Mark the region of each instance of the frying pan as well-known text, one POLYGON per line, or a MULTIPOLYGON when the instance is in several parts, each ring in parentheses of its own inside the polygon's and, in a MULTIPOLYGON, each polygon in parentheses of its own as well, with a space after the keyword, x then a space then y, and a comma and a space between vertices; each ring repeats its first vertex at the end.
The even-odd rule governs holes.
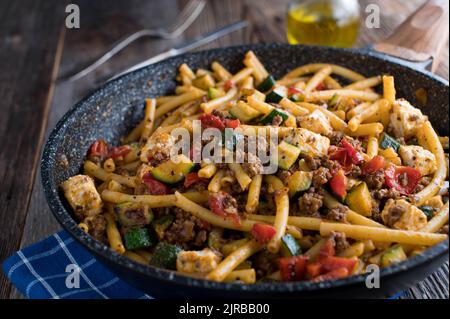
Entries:
MULTIPOLYGON (((405 98, 417 105, 428 115, 436 130, 442 135, 448 135, 448 101, 449 91, 448 82, 423 69, 424 63, 411 63, 367 48, 358 50, 308 46, 293 46, 285 44, 258 44, 231 47, 185 54, 138 70, 107 83, 94 91, 75 105, 58 123, 49 137, 45 146, 41 164, 42 181, 47 200, 52 212, 61 225, 77 240, 102 262, 124 280, 155 297, 164 298, 193 298, 197 297, 220 298, 304 298, 330 297, 371 298, 389 296, 409 287, 434 271, 448 259, 449 240, 430 248, 420 255, 381 270, 380 289, 367 289, 364 275, 354 276, 338 280, 322 282, 260 283, 253 285, 245 285, 233 283, 219 283, 187 277, 165 270, 139 264, 117 253, 83 232, 78 226, 64 197, 59 190, 60 183, 81 171, 84 155, 93 141, 103 139, 111 143, 116 143, 139 122, 143 115, 143 98, 173 93, 176 86, 175 79, 177 67, 184 62, 194 68, 208 68, 213 61, 219 61, 230 70, 235 72, 242 68, 241 60, 248 50, 253 50, 274 77, 280 77, 297 66, 314 62, 334 63, 348 67, 367 76, 388 73, 395 77, 397 96, 405 98), (424 88, 428 94, 426 105, 419 105, 414 92, 424 88)), ((436 47, 427 53, 429 59, 436 51, 436 47)))

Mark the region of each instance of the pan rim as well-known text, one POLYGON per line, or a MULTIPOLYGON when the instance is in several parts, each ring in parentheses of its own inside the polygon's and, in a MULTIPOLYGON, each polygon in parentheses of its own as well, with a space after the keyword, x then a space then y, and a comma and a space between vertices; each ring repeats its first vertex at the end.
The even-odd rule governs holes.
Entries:
MULTIPOLYGON (((54 142, 60 139, 61 133, 70 122, 71 117, 88 105, 88 102, 101 92, 119 84, 129 77, 133 77, 156 65, 166 64, 176 59, 182 59, 188 56, 202 55, 206 52, 218 52, 228 49, 250 49, 255 50, 262 49, 302 47, 308 49, 315 49, 333 52, 343 52, 363 56, 368 56, 413 70, 443 85, 448 87, 448 81, 428 71, 418 68, 410 62, 365 49, 344 49, 310 46, 297 46, 286 44, 270 43, 262 44, 238 45, 183 54, 134 71, 130 73, 123 75, 92 90, 69 110, 58 122, 47 139, 44 149, 41 162, 41 180, 48 204, 54 216, 67 232, 92 253, 132 272, 137 272, 138 274, 152 277, 168 284, 175 282, 177 285, 216 290, 259 292, 268 291, 278 293, 322 290, 354 285, 363 284, 367 275, 352 276, 342 279, 317 283, 307 282, 277 283, 259 283, 251 285, 232 283, 221 283, 188 277, 171 271, 150 266, 141 265, 115 252, 105 245, 100 243, 82 231, 77 225, 71 214, 63 205, 58 190, 51 182, 52 178, 52 169, 56 160, 54 142)), ((392 266, 382 269, 380 273, 381 278, 385 278, 403 271, 409 271, 448 252, 449 239, 428 249, 424 253, 392 266)))

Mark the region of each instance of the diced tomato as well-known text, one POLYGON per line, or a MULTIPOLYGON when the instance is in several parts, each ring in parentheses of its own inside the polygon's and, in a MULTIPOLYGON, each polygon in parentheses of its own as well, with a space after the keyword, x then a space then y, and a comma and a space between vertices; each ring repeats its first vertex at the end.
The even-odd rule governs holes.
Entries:
POLYGON ((208 181, 207 179, 199 177, 198 174, 199 173, 194 172, 186 175, 184 182, 184 187, 187 188, 197 183, 204 183, 208 181))
POLYGON ((363 161, 363 158, 361 154, 355 150, 355 149, 352 144, 350 144, 346 138, 343 138, 341 142, 342 147, 346 150, 348 155, 350 158, 353 164, 358 164, 363 161))
POLYGON ((281 277, 283 281, 296 281, 301 280, 304 278, 306 270, 306 265, 309 258, 306 256, 295 256, 291 257, 280 258, 278 261, 281 277))
POLYGON ((350 170, 352 166, 352 161, 347 152, 344 148, 339 147, 335 147, 331 148, 330 146, 330 159, 333 160, 337 161, 346 171, 350 171, 350 170))
POLYGON ((344 171, 341 169, 337 171, 337 172, 332 178, 330 181, 330 186, 334 194, 338 196, 341 199, 345 198, 346 194, 347 182, 347 178, 345 175, 344 171))
POLYGON ((386 165, 385 161, 383 157, 376 155, 378 156, 373 157, 369 162, 365 163, 364 168, 363 166, 362 173, 365 174, 370 174, 374 173, 379 170, 384 169, 386 165))
POLYGON ((240 124, 240 123, 239 119, 225 119, 225 127, 228 128, 234 129, 238 127, 240 124))
POLYGON ((317 282, 335 279, 338 279, 346 277, 349 275, 348 269, 343 267, 341 268, 335 269, 325 274, 316 277, 311 281, 317 282))
POLYGON ((310 263, 306 265, 306 277, 309 279, 311 279, 318 276, 318 275, 322 274, 322 265, 318 262, 313 262, 315 263, 310 263))
POLYGON ((214 128, 218 129, 222 131, 225 129, 225 125, 221 119, 217 116, 210 114, 202 114, 200 117, 202 128, 214 128))
POLYGON ((325 82, 321 82, 316 86, 316 90, 318 90, 318 91, 326 89, 326 87, 324 83, 325 82))
POLYGON ((292 95, 296 94, 300 94, 304 93, 304 91, 295 87, 292 87, 292 86, 288 88, 288 94, 292 95))
POLYGON ((251 233, 256 240, 261 243, 264 244, 268 242, 273 238, 276 233, 276 229, 273 226, 265 224, 257 223, 255 224, 254 224, 251 230, 251 233))
POLYGON ((101 159, 105 159, 108 154, 108 144, 103 140, 96 140, 90 147, 88 153, 88 157, 97 157, 101 159))
POLYGON ((159 181, 153 178, 150 172, 147 173, 142 176, 142 182, 146 187, 147 193, 153 195, 162 195, 169 194, 170 192, 170 188, 166 185, 159 181))
POLYGON ((330 256, 334 256, 335 254, 335 244, 334 240, 330 239, 327 239, 320 249, 319 258, 319 259, 330 256))
POLYGON ((234 87, 234 83, 230 80, 229 80, 225 82, 224 85, 224 89, 225 91, 229 91, 230 89, 234 87))
POLYGON ((121 158, 123 159, 127 154, 131 152, 132 148, 128 145, 122 145, 124 146, 113 147, 109 152, 108 157, 115 159, 121 158))
POLYGON ((411 167, 403 166, 398 166, 390 165, 385 171, 385 178, 386 184, 389 188, 393 188, 397 190, 403 194, 411 194, 414 190, 418 184, 421 177, 421 173, 417 170, 411 167))
POLYGON ((324 271, 327 272, 337 269, 342 268, 346 268, 350 274, 351 273, 352 273, 354 269, 357 262, 357 258, 348 258, 333 256, 328 256, 320 259, 320 262, 322 266, 324 271))
POLYGON ((237 209, 233 207, 227 207, 227 203, 233 197, 226 192, 220 191, 209 196, 208 203, 210 208, 213 213, 219 216, 231 219, 235 225, 239 226, 241 225, 241 221, 240 217, 237 212, 237 209))

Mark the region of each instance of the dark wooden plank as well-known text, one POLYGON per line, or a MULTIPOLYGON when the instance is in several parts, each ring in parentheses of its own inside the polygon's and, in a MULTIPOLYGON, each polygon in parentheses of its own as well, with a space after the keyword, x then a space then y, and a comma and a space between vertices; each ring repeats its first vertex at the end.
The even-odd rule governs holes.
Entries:
MULTIPOLYGON (((62 56, 59 76, 66 74, 102 54, 118 39, 146 27, 156 27, 170 24, 177 16, 177 4, 175 0, 170 0, 156 3, 143 0, 135 0, 127 1, 127 7, 133 8, 129 10, 123 7, 123 1, 114 1, 118 6, 110 5, 112 0, 97 0, 94 4, 89 0, 77 1, 82 15, 81 29, 77 30, 66 30, 64 50, 62 56), (162 12, 159 16, 149 18, 149 12, 162 12)), ((45 136, 47 136, 59 120, 71 106, 96 85, 97 80, 134 64, 159 52, 171 46, 176 40, 168 41, 145 38, 132 45, 98 70, 80 81, 72 82, 61 81, 57 83, 48 120, 48 126, 45 136)), ((45 238, 57 231, 61 230, 61 226, 57 223, 49 209, 41 185, 40 174, 38 170, 33 189, 20 247, 25 247, 45 238)), ((10 294, 10 298, 24 298, 14 287, 10 294)))
MULTIPOLYGON (((19 248, 24 223, 36 170, 40 147, 42 143, 52 92, 52 82, 57 66, 56 60, 58 46, 62 43, 61 36, 64 13, 64 3, 60 1, 40 1, 27 0, 23 1, 0 1, 0 78, 0 108, 2 112, 0 119, 0 143, 2 150, 0 157, 0 219, 5 222, 0 223, 0 262, 19 248)), ((10 286, 2 273, 0 279, 0 298, 8 297, 10 286)))

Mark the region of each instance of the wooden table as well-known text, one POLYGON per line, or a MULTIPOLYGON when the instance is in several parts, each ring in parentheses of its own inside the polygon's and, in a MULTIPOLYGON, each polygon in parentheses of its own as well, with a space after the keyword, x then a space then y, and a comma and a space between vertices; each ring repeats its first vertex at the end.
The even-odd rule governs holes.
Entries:
MULTIPOLYGON (((144 27, 152 27, 170 24, 186 1, 169 0, 159 1, 134 0, 124 1, 98 0, 94 1, 84 0, 75 1, 81 8, 81 29, 64 28, 66 2, 58 0, 0 1, 0 110, 0 143, 2 150, 0 157, 0 262, 17 250, 40 240, 61 229, 47 207, 40 182, 39 163, 43 143, 49 132, 66 111, 89 90, 97 85, 98 80, 170 47, 182 40, 181 38, 169 41, 145 39, 131 46, 97 71, 80 81, 73 83, 56 81, 61 76, 99 55, 119 38, 144 27)), ((182 37, 187 38, 241 19, 246 19, 251 22, 251 27, 223 38, 204 47, 208 48, 239 44, 261 42, 285 42, 284 16, 288 0, 210 0, 202 14, 182 37)), ((382 12, 381 28, 368 30, 363 26, 359 36, 357 46, 375 42, 390 34, 403 20, 421 4, 423 0, 404 1, 396 0, 361 0, 362 9, 369 3, 379 3, 382 12)), ((448 261, 440 270, 408 291, 405 298, 449 298, 448 261)), ((18 298, 22 297, 7 281, 4 275, 0 273, 0 298, 18 298)), ((437 73, 448 80, 448 42, 442 62, 437 73)))

